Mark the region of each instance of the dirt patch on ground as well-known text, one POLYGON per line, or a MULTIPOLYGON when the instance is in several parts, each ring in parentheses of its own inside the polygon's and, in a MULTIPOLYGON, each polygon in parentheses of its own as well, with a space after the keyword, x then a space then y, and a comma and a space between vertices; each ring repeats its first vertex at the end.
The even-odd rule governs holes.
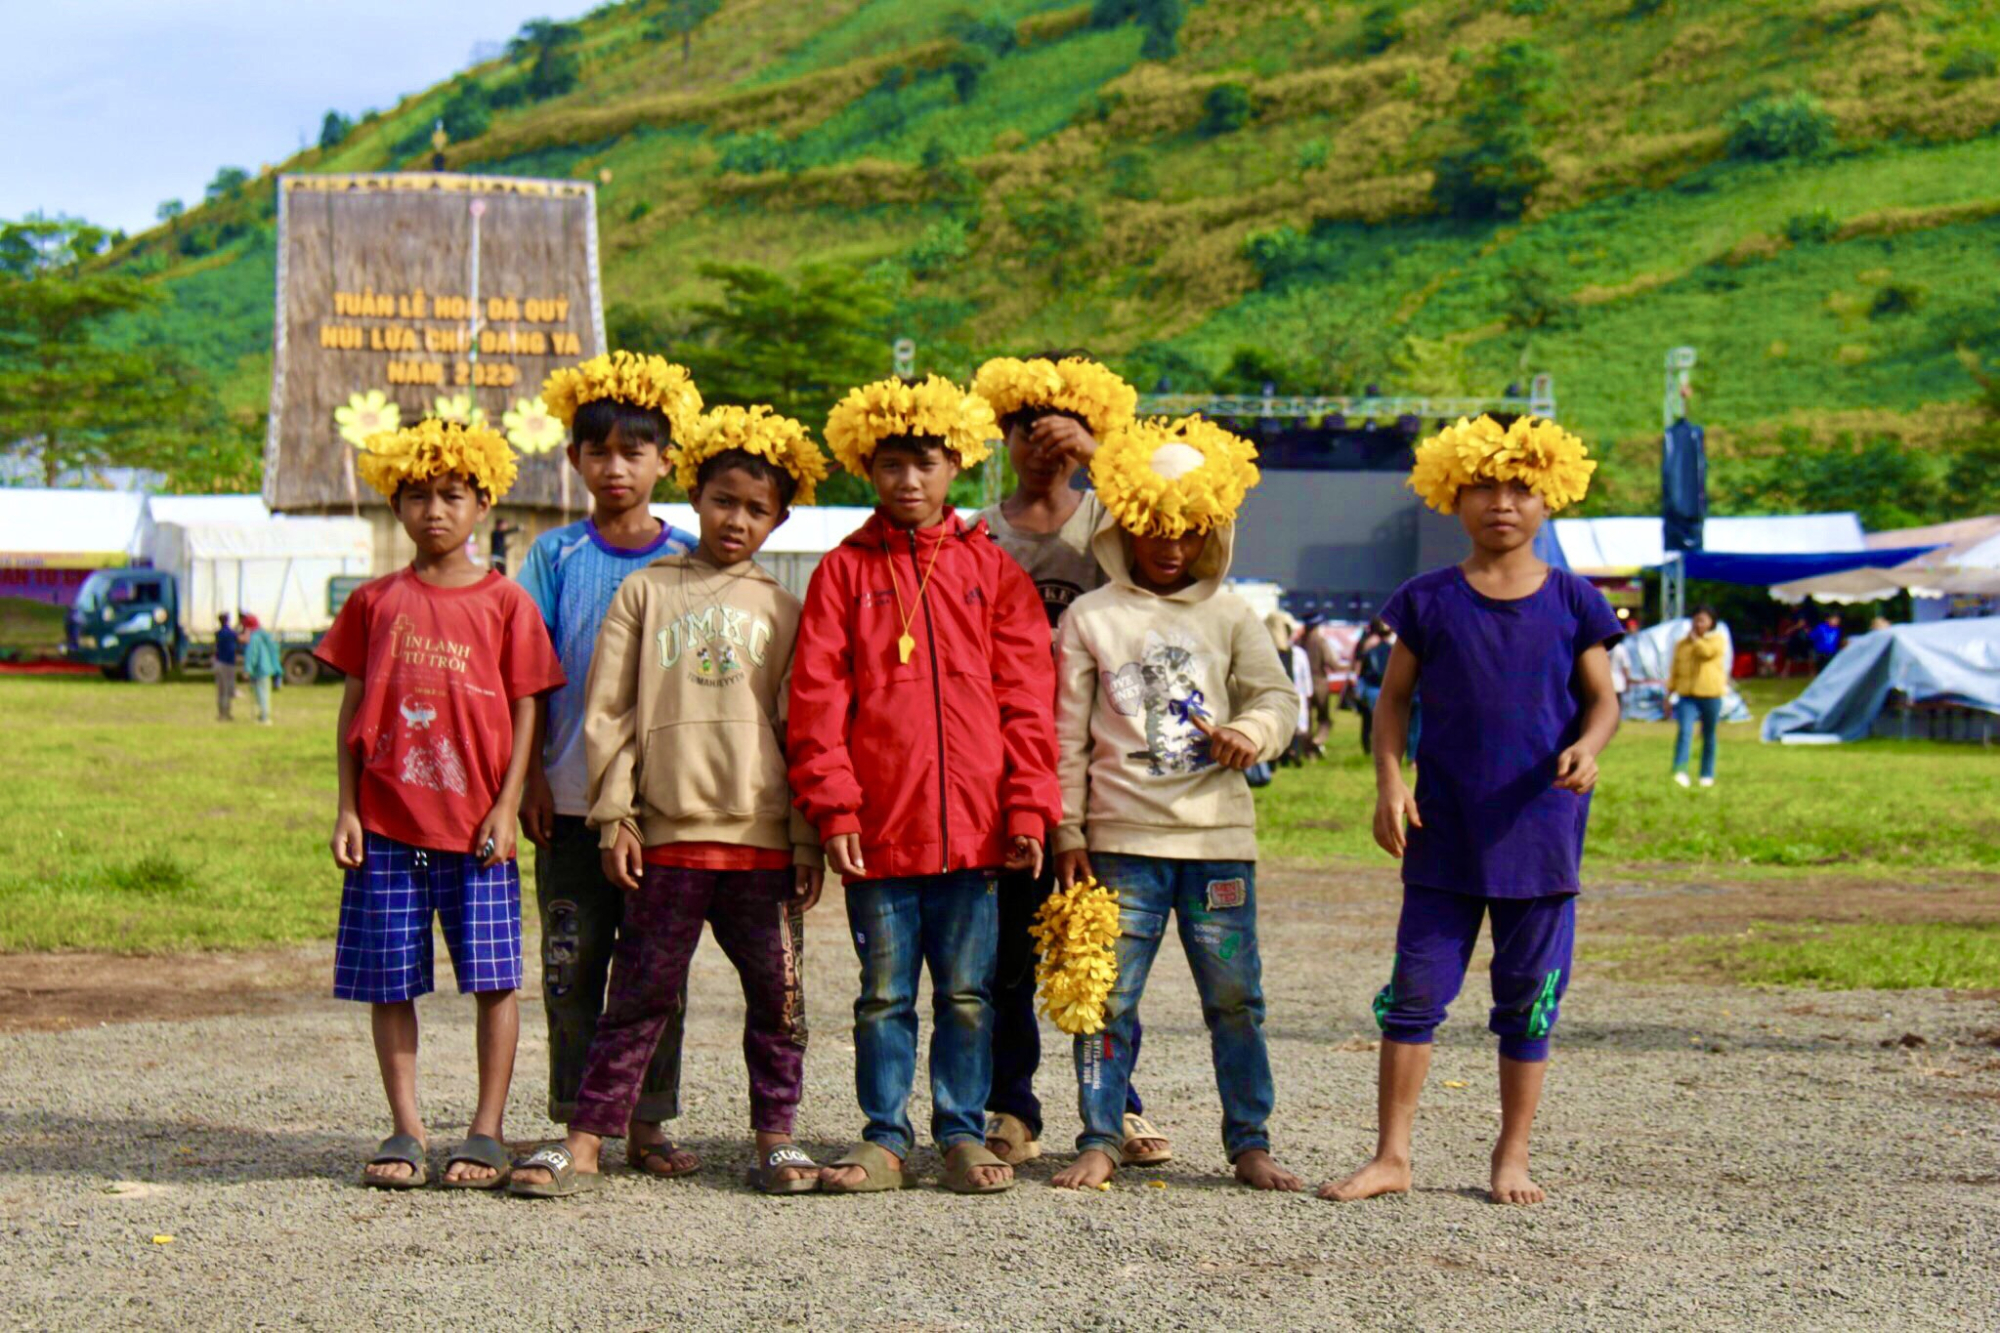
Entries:
POLYGON ((55 1030, 104 1024, 155 1021, 173 1022, 285 1008, 330 987, 330 949, 324 945, 241 953, 201 953, 138 957, 88 953, 0 955, 0 1031, 55 1030))
MULTIPOLYGON (((331 947, 327 943, 248 952, 134 956, 89 953, 0 955, 0 1031, 46 1030, 142 1021, 178 1021, 274 1010, 325 994, 331 983, 331 947)), ((1625 940, 1656 941, 1690 935, 1728 935, 1754 924, 1933 921, 1958 924, 2000 921, 2000 875, 1951 876, 1914 884, 1887 883, 1844 876, 1741 882, 1721 880, 1624 880, 1611 873, 1589 883, 1579 903, 1579 941, 1587 967, 1592 948, 1625 940)), ((1347 946, 1388 949, 1402 900, 1395 866, 1316 866, 1278 863, 1259 868, 1259 910, 1267 931, 1309 924, 1334 928, 1347 946)), ((539 998, 532 967, 524 998, 539 998)))

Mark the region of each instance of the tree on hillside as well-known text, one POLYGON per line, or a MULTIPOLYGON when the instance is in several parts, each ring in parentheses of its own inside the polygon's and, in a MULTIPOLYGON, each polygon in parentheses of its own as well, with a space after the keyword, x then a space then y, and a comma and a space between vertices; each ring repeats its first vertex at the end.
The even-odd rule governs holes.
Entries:
POLYGON ((222 425, 213 396, 198 373, 170 350, 111 347, 101 337, 106 318, 139 309, 156 299, 142 279, 90 268, 109 243, 107 232, 75 219, 32 217, 0 225, 0 436, 9 451, 34 456, 48 485, 72 468, 91 465, 148 466, 170 471, 182 452, 213 447, 202 439, 222 425))
MULTIPOLYGON (((850 386, 884 376, 890 371, 889 299, 852 268, 827 264, 807 264, 788 276, 754 265, 703 264, 701 274, 721 285, 720 299, 694 303, 690 338, 674 346, 673 357, 689 366, 709 403, 768 403, 779 413, 798 419, 818 434, 835 402, 850 386)), ((837 478, 820 492, 822 504, 866 502, 865 488, 849 478, 837 478)))
POLYGON ((330 150, 340 145, 352 131, 353 123, 351 119, 336 110, 328 110, 323 120, 318 142, 321 150, 330 150))
POLYGON ((584 35, 577 24, 537 18, 527 21, 506 48, 507 59, 516 61, 533 59, 523 85, 528 98, 539 100, 560 96, 573 89, 579 78, 579 62, 571 49, 584 35))
POLYGON ((721 0, 668 0, 662 11, 649 26, 649 31, 656 40, 666 40, 673 37, 680 38, 683 67, 690 63, 692 37, 701 26, 721 8, 721 0))
POLYGON ((1093 28, 1109 29, 1135 22, 1145 30, 1141 52, 1143 57, 1150 60, 1165 60, 1175 53, 1179 29, 1186 15, 1189 0, 1093 0, 1090 24, 1093 28))
POLYGON ((242 187, 249 179, 249 174, 245 169, 233 166, 219 168, 215 176, 205 188, 204 197, 209 200, 218 199, 242 187))
POLYGON ((170 230, 174 229, 178 220, 185 213, 185 206, 179 198, 163 200, 156 208, 156 219, 169 224, 170 230))
POLYGON ((1472 72, 1463 91, 1470 105, 1457 124, 1467 146, 1438 160, 1432 196, 1442 211, 1471 221, 1518 217, 1535 190, 1548 179, 1549 169, 1541 156, 1533 117, 1551 109, 1551 92, 1560 64, 1552 53, 1525 38, 1504 42, 1472 72))

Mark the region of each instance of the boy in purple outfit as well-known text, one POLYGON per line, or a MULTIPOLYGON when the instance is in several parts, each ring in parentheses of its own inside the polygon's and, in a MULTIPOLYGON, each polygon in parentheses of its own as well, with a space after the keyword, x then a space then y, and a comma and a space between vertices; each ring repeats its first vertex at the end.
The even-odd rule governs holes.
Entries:
POLYGON ((1531 544, 1547 515, 1581 499, 1594 466, 1580 442, 1551 423, 1523 417, 1506 427, 1486 417, 1449 428, 1419 447, 1410 485, 1436 510, 1456 513, 1474 542, 1464 563, 1417 577, 1396 591, 1380 615, 1397 636, 1374 715, 1377 843, 1403 861, 1404 897, 1392 975, 1373 1005, 1381 1032, 1377 1153, 1361 1170, 1321 1188, 1323 1199, 1352 1200, 1410 1189, 1411 1130, 1436 1028, 1461 987, 1483 917, 1492 917, 1491 1030, 1500 1038, 1501 1133, 1492 1155, 1489 1195, 1497 1203, 1532 1204, 1545 1196, 1528 1174, 1528 1135, 1541 1094, 1552 1031, 1570 972, 1579 866, 1598 755, 1617 730, 1619 712, 1607 652, 1623 631, 1604 597, 1586 581, 1537 560, 1531 544), (1425 706, 1414 798, 1402 777, 1411 699, 1421 679, 1425 706))

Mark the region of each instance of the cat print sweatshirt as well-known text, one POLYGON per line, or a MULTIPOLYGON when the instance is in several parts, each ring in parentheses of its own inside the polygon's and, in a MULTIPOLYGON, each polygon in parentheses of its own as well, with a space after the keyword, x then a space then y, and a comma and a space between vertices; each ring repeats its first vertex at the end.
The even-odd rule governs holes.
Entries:
POLYGON ((1193 570, 1195 583, 1165 596, 1140 588, 1132 578, 1127 537, 1108 513, 1094 535, 1093 550, 1111 582, 1075 601, 1062 623, 1058 647, 1058 771, 1066 813, 1055 835, 1055 851, 1076 849, 1192 860, 1255 860, 1255 812, 1245 776, 1215 765, 1197 720, 1243 733, 1266 761, 1284 752, 1295 730, 1298 702, 1290 676, 1257 614, 1223 586, 1233 547, 1233 525, 1216 528, 1193 570))

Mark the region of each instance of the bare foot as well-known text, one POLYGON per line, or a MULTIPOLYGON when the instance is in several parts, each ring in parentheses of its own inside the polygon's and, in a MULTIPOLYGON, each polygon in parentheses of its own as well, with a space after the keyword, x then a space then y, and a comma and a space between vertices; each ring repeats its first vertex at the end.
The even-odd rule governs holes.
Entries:
MULTIPOLYGON (((573 1132, 566 1136, 563 1147, 570 1154, 572 1169, 578 1174, 597 1174, 601 1169, 600 1152, 602 1141, 598 1136, 573 1132)), ((511 1171, 510 1180, 526 1184, 554 1184, 553 1172, 541 1167, 517 1167, 511 1171)))
POLYGON ((1278 1165, 1267 1150, 1251 1149, 1239 1155, 1235 1163, 1235 1176, 1238 1181, 1254 1189, 1281 1192, 1297 1192, 1303 1188, 1303 1182, 1296 1176, 1278 1165))
POLYGON ((388 1181, 409 1179, 415 1175, 417 1169, 405 1162, 383 1162, 364 1165, 364 1174, 367 1179, 388 1181))
MULTIPOLYGON (((968 1168, 965 1174, 966 1183, 975 1189, 1002 1185, 1013 1180, 1014 1172, 1011 1165, 1002 1164, 976 1165, 968 1168)), ((951 1164, 954 1156, 961 1151, 971 1149, 974 1145, 968 1142, 954 1145, 946 1154, 947 1164, 951 1164)))
MULTIPOLYGON (((775 1148, 794 1144, 794 1140, 789 1134, 759 1131, 754 1134, 758 1162, 760 1166, 775 1148)), ((776 1174, 778 1181, 789 1182, 804 1179, 809 1173, 807 1169, 796 1167, 781 1167, 776 1174)), ((692 1153, 685 1153, 686 1156, 693 1157, 692 1153)))
POLYGON ((1526 1149, 1514 1150, 1496 1146, 1492 1157, 1489 1196, 1492 1202, 1499 1204, 1528 1205, 1542 1203, 1546 1192, 1529 1177, 1526 1149))
POLYGON ((495 1178, 499 1173, 492 1168, 478 1163, 460 1161, 451 1164, 445 1173, 444 1180, 451 1182, 483 1180, 495 1178))
POLYGON ((1083 1151, 1070 1166, 1059 1172, 1051 1180, 1051 1185, 1058 1188, 1072 1189, 1093 1188, 1111 1179, 1118 1165, 1109 1154, 1099 1149, 1083 1151))
POLYGON ((1394 1193, 1407 1193, 1411 1185, 1411 1168, 1407 1159, 1391 1159, 1378 1155, 1353 1174, 1339 1180, 1326 1182, 1318 1192, 1318 1198, 1336 1201, 1353 1201, 1394 1193))
POLYGON ((632 1121, 628 1127, 627 1146, 627 1165, 639 1173, 671 1178, 688 1174, 700 1168, 700 1159, 696 1154, 671 1142, 659 1123, 632 1121))
MULTIPOLYGON (((819 1174, 821 1188, 850 1189, 865 1184, 869 1176, 868 1169, 858 1165, 824 1167, 819 1174)), ((900 1171, 903 1166, 903 1159, 885 1149, 884 1153, 894 1162, 894 1170, 900 1171)))

